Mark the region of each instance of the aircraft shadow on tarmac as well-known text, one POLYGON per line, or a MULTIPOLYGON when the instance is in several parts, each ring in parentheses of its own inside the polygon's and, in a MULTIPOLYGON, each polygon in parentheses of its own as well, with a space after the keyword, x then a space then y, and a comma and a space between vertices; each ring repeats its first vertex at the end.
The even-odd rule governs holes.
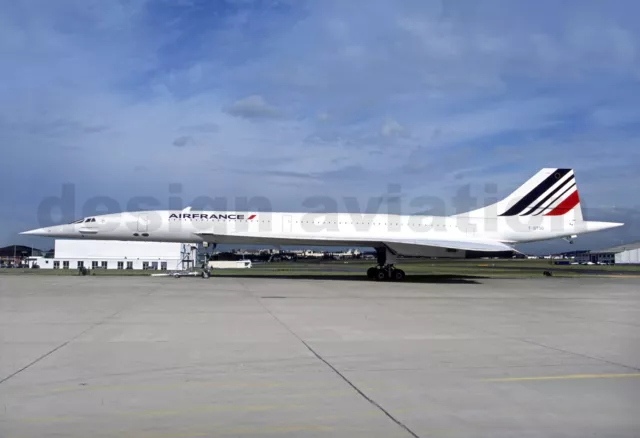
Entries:
MULTIPOLYGON (((333 275, 329 274, 319 275, 308 274, 302 275, 288 275, 284 274, 268 275, 254 275, 230 274, 223 277, 246 278, 280 279, 303 280, 319 280, 342 281, 358 281, 374 283, 378 282, 369 279, 364 275, 333 275)), ((461 284, 481 284, 479 280, 483 280, 489 277, 457 275, 433 275, 424 274, 420 275, 407 275, 401 283, 461 284)), ((393 281, 385 281, 380 283, 385 284, 393 284, 393 281)), ((215 278, 214 274, 211 278, 215 278)))

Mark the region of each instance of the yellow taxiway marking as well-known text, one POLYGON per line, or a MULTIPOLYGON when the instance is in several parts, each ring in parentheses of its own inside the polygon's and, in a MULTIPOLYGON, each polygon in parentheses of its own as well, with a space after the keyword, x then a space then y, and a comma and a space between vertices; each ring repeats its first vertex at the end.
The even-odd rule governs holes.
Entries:
POLYGON ((43 422, 49 423, 60 422, 69 422, 78 421, 80 418, 72 417, 65 417, 61 416, 59 417, 28 417, 20 419, 22 421, 38 423, 43 422))
POLYGON ((258 388, 275 388, 283 385, 276 382, 263 382, 249 383, 229 384, 217 382, 203 381, 188 381, 186 382, 179 382, 163 384, 134 384, 102 385, 70 386, 52 388, 49 392, 68 392, 91 391, 155 391, 179 389, 183 389, 187 387, 192 387, 196 389, 201 388, 209 388, 214 387, 220 389, 258 388))
POLYGON ((240 405, 236 406, 232 405, 210 405, 192 406, 181 409, 175 409, 125 412, 119 413, 123 415, 144 417, 149 416, 153 417, 160 416, 172 416, 181 415, 202 413, 218 411, 233 411, 254 412, 274 410, 294 410, 305 409, 306 407, 302 405, 293 405, 240 405))
POLYGON ((305 432, 329 432, 333 430, 330 426, 298 424, 298 425, 267 426, 263 427, 245 427, 243 426, 206 432, 194 431, 183 431, 171 433, 149 433, 139 434, 133 435, 139 438, 185 438, 208 437, 236 435, 246 436, 269 435, 277 435, 305 432))
POLYGON ((640 377, 640 373, 628 373, 624 374, 576 374, 572 375, 550 376, 528 377, 495 378, 489 379, 483 379, 483 381, 496 382, 507 382, 530 381, 560 380, 583 379, 597 379, 620 378, 640 377))

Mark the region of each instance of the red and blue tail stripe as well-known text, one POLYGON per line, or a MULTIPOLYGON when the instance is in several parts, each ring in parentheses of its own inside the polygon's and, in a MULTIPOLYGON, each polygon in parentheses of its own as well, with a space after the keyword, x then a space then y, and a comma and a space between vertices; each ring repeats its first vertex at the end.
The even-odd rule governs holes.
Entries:
POLYGON ((572 169, 555 169, 552 173, 499 216, 558 216, 563 215, 574 209, 580 202, 574 175, 572 169))

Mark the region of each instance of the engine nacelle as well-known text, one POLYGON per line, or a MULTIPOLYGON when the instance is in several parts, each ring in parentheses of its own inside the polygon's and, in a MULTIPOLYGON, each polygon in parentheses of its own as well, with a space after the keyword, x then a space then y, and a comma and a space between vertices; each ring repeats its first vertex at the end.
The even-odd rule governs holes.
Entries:
POLYGON ((447 258, 462 259, 466 257, 466 251, 448 248, 444 248, 428 246, 422 246, 399 243, 385 243, 388 247, 399 255, 406 256, 437 258, 447 258))

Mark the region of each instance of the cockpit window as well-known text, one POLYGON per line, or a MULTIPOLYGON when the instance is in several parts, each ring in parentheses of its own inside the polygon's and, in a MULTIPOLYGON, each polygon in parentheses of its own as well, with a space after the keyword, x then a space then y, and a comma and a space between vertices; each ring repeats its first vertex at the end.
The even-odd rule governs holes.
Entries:
POLYGON ((96 217, 89 217, 91 218, 86 218, 77 220, 70 223, 71 224, 91 223, 96 222, 96 217))

